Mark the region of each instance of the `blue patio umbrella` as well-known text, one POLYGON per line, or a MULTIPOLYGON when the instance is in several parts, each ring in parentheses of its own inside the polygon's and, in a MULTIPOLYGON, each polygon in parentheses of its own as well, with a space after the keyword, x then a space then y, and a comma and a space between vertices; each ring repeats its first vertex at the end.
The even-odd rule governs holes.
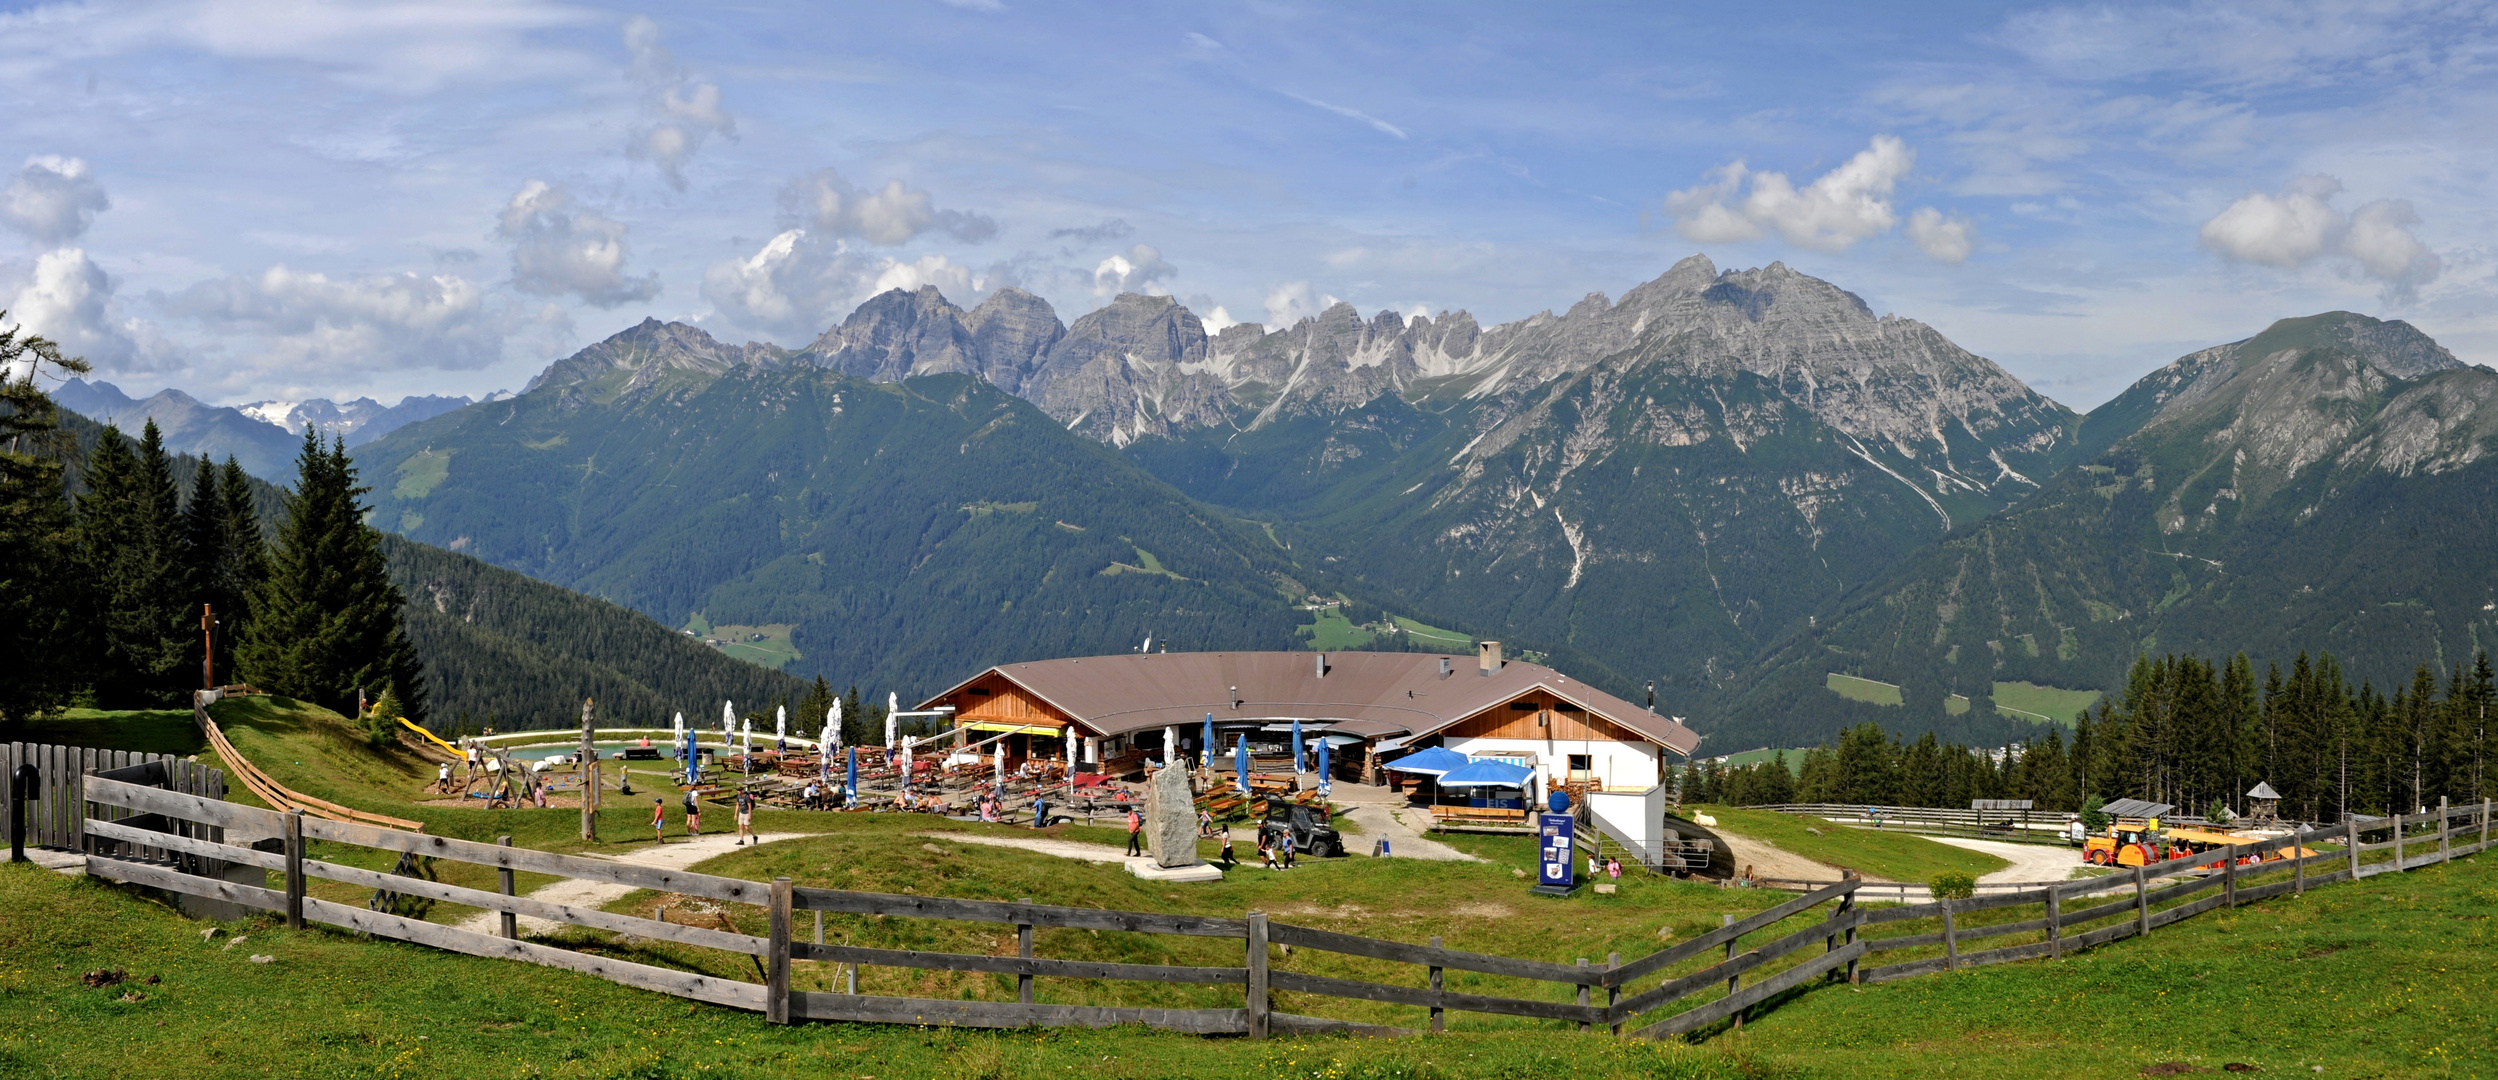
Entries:
POLYGON ((845 802, 854 802, 857 798, 857 746, 848 748, 845 788, 845 802))
POLYGON ((1203 766, 1210 769, 1216 744, 1213 714, 1208 712, 1205 719, 1202 746, 1203 766))
POLYGON ((1319 743, 1318 757, 1319 791, 1322 797, 1328 797, 1332 791, 1332 783, 1330 773, 1330 741, 1322 738, 1319 743))
POLYGON ((699 783, 699 759, 695 733, 689 728, 685 734, 684 761, 686 784, 690 786, 699 783))
POLYGON ((1292 721, 1291 738, 1291 746, 1293 757, 1293 771, 1302 772, 1305 750, 1301 720, 1296 718, 1292 721))
POLYGON ((1236 744, 1234 753, 1237 777, 1240 790, 1245 794, 1249 793, 1247 739, 1245 733, 1236 744))

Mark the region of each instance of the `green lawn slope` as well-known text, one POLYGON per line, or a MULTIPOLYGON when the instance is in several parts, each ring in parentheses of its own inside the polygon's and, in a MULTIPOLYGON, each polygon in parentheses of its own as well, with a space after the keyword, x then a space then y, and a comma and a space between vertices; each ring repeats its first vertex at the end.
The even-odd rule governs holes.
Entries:
POLYGON ((1794 854, 1839 867, 1857 870, 1875 879, 1922 883, 1947 870, 1981 875, 2005 868, 2009 863, 1994 856, 1941 843, 1909 833, 1851 828, 1821 819, 1763 810, 1695 806, 1686 808, 1683 814, 1706 813, 1718 820, 1717 830, 1760 841, 1794 854))

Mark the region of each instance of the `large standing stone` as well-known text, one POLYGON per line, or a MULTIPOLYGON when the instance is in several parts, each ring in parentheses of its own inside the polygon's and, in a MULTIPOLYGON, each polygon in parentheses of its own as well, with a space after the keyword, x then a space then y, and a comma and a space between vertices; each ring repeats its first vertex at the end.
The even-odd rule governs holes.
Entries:
POLYGON ((1197 812, 1185 769, 1172 766, 1155 771, 1149 780, 1146 804, 1145 824, 1150 851, 1157 867, 1170 868, 1201 865, 1197 844, 1197 812))

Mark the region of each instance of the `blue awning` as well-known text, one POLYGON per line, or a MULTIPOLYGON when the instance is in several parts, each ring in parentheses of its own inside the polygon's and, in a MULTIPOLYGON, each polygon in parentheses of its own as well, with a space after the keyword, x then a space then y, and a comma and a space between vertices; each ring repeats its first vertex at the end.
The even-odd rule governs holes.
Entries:
POLYGON ((1466 756, 1441 747, 1430 747, 1405 756, 1384 766, 1387 770, 1436 776, 1467 767, 1471 762, 1466 756))
POLYGON ((1440 787, 1522 787, 1535 774, 1533 769, 1506 761, 1487 759, 1476 761, 1442 775, 1438 781, 1440 787))

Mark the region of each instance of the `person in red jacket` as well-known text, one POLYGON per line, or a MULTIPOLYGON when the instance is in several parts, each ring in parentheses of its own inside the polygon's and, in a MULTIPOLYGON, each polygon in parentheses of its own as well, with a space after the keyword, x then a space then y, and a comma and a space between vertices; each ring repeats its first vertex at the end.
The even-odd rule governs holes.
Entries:
POLYGON ((1126 855, 1140 857, 1143 853, 1141 839, 1141 831, 1144 817, 1132 806, 1127 812, 1126 817, 1128 832, 1126 855))

